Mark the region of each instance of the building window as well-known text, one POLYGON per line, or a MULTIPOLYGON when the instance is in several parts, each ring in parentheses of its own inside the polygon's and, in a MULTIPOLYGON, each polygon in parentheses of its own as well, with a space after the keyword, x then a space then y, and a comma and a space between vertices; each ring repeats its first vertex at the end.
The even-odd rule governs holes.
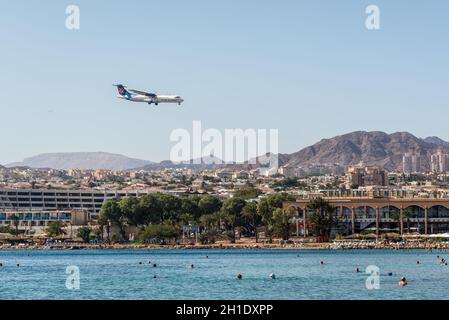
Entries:
POLYGON ((60 219, 63 220, 70 220, 71 218, 71 214, 69 213, 61 213, 60 215, 60 219))

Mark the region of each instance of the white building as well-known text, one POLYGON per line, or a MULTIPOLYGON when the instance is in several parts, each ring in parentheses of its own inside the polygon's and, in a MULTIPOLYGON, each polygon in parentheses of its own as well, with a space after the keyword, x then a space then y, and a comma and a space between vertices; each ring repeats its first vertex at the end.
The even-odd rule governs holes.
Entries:
POLYGON ((445 154, 441 151, 431 156, 431 171, 435 173, 441 173, 448 172, 449 170, 449 154, 445 154))
POLYGON ((421 159, 421 155, 409 154, 405 154, 403 157, 403 173, 406 174, 418 173, 422 171, 421 159))

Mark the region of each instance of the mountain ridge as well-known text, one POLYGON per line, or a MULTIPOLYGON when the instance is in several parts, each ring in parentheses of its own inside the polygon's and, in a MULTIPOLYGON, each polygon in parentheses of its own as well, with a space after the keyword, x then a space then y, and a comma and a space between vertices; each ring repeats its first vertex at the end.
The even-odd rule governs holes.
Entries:
POLYGON ((16 167, 44 168, 53 169, 59 169, 64 170, 75 169, 94 170, 99 169, 122 170, 134 169, 153 163, 150 161, 127 157, 123 155, 104 152, 64 152, 62 153, 47 153, 41 154, 24 159, 22 162, 11 163, 6 165, 7 168, 16 167))
MULTIPOLYGON (((389 170, 402 170, 402 157, 406 154, 421 155, 423 169, 430 170, 430 156, 439 151, 449 152, 449 143, 437 137, 419 138, 408 132, 397 132, 389 134, 381 131, 356 131, 329 138, 325 138, 312 145, 290 154, 277 154, 279 166, 301 166, 333 164, 338 164, 344 166, 355 165, 361 162, 366 165, 377 165, 389 170)), ((81 169, 144 170, 159 170, 169 168, 190 168, 195 170, 214 169, 227 167, 233 169, 255 169, 263 166, 264 160, 275 155, 269 153, 258 157, 253 161, 242 164, 230 163, 216 164, 219 159, 212 156, 203 158, 198 161, 192 160, 186 163, 175 163, 169 160, 162 161, 157 163, 145 160, 130 158, 122 155, 103 152, 79 152, 77 153, 49 153, 27 158, 23 162, 8 164, 8 168, 18 166, 36 168, 71 169, 77 168, 81 169)))
POLYGON ((423 160, 423 167, 430 170, 430 156, 440 150, 445 151, 449 153, 449 147, 433 143, 417 137, 410 133, 406 132, 397 132, 390 134, 379 131, 356 131, 328 139, 323 139, 319 142, 289 155, 289 160, 284 164, 293 166, 317 164, 327 164, 354 165, 362 162, 367 165, 378 165, 390 170, 399 170, 402 166, 402 157, 406 154, 414 154, 422 156, 423 160))

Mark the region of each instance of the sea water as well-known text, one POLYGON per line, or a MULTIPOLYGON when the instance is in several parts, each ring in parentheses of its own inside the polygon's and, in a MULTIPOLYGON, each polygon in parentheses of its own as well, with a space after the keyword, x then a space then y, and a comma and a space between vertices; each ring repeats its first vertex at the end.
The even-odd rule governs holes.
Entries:
POLYGON ((449 259, 449 251, 390 251, 384 250, 330 251, 257 250, 206 250, 122 251, 118 250, 24 251, 0 251, 0 299, 145 299, 169 299, 196 300, 219 299, 314 299, 449 299, 449 266, 440 263, 437 257, 449 259), (376 266, 379 270, 379 287, 367 285, 372 274, 365 273, 367 266, 376 266), (78 274, 70 274, 70 270, 79 270, 79 286, 70 279, 78 274), (406 277, 409 284, 405 287, 399 287, 398 282, 401 277, 406 277), (237 274, 241 274, 243 279, 237 280, 237 274), (271 278, 270 274, 275 274, 275 279, 271 278), (358 267, 360 272, 354 272, 358 267))

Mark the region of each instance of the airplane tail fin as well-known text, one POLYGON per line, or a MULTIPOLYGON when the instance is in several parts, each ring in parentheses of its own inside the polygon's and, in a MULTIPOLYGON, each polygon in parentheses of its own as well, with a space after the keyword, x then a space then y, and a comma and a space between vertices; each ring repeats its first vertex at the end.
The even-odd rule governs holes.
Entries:
POLYGON ((129 94, 129 93, 126 89, 122 84, 116 84, 118 85, 113 85, 117 87, 118 93, 122 96, 128 96, 129 94))

